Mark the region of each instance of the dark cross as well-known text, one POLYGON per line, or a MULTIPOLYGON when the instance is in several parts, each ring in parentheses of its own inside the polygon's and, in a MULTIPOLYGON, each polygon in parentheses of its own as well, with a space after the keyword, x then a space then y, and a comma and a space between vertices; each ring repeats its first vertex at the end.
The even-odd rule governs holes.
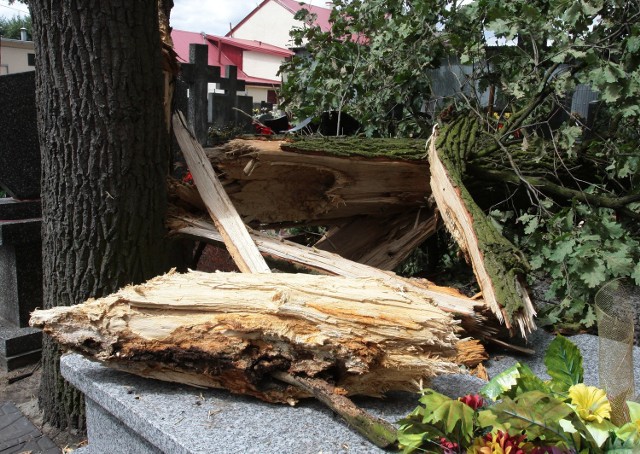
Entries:
POLYGON ((235 119, 234 123, 238 123, 238 112, 232 109, 237 106, 237 92, 245 89, 245 81, 237 79, 237 67, 232 65, 227 65, 225 68, 226 77, 221 79, 219 83, 221 89, 225 91, 224 104, 224 108, 223 110, 227 119, 235 119))
POLYGON ((181 65, 182 69, 182 78, 187 83, 189 88, 188 111, 188 120, 199 143, 205 146, 207 139, 207 123, 208 83, 220 82, 220 68, 215 66, 208 66, 208 46, 203 44, 190 44, 189 51, 189 59, 190 63, 181 65))

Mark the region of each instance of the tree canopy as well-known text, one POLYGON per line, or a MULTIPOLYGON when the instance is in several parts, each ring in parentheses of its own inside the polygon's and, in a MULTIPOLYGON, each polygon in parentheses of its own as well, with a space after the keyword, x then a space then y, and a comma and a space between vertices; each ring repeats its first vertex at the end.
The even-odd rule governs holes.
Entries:
POLYGON ((17 15, 11 18, 0 17, 0 34, 3 38, 16 39, 21 39, 21 33, 20 31, 23 27, 27 29, 28 36, 31 37, 32 33, 31 16, 17 16, 17 15))
POLYGON ((468 116, 480 126, 465 146, 459 166, 464 180, 472 184, 472 178, 495 182, 493 195, 485 189, 472 193, 487 214, 527 254, 532 268, 543 272, 552 281, 548 295, 559 302, 545 313, 549 322, 594 324, 595 316, 590 304, 595 290, 610 278, 630 277, 640 284, 638 219, 640 215, 638 180, 640 121, 640 3, 616 0, 517 0, 510 2, 491 0, 464 1, 336 0, 331 16, 332 30, 323 33, 304 9, 298 16, 306 25, 291 33, 295 44, 306 49, 281 67, 287 78, 282 94, 288 109, 300 116, 327 110, 347 111, 362 121, 364 134, 372 136, 428 136, 434 123, 446 124, 455 117, 468 116), (589 116, 571 110, 571 96, 577 88, 588 88, 597 94, 589 116), (457 84, 455 93, 443 93, 436 81, 437 71, 452 74, 457 84))

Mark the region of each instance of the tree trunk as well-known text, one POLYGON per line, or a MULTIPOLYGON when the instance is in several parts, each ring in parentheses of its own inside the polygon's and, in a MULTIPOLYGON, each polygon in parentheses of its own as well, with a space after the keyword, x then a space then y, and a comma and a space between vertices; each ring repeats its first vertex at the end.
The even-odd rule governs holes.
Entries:
MULTIPOLYGON (((43 268, 44 307, 78 304, 88 298, 106 295, 131 282, 140 282, 161 272, 164 262, 163 223, 166 207, 165 179, 168 171, 168 136, 162 106, 163 84, 157 0, 99 2, 95 0, 84 2, 31 0, 30 4, 36 50, 36 66, 38 121, 42 160, 43 268)), ((58 352, 54 343, 47 339, 43 346, 43 372, 39 398, 45 421, 60 427, 83 427, 83 411, 81 396, 60 378, 58 370, 58 352)))

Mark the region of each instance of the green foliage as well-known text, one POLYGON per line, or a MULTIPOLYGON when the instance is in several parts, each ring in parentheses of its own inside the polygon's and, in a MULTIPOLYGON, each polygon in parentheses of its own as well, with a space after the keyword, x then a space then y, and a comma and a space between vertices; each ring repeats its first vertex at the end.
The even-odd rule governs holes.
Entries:
POLYGON ((24 27, 27 31, 28 37, 32 37, 32 30, 31 17, 29 16, 24 17, 20 16, 15 16, 11 18, 4 17, 0 17, 0 35, 4 38, 14 39, 18 40, 21 39, 21 34, 20 29, 24 27))
POLYGON ((552 389, 557 392, 566 392, 570 387, 583 381, 583 373, 582 356, 578 348, 566 338, 562 336, 557 336, 549 346, 544 360, 548 373, 552 377, 551 384, 552 389))
POLYGON ((557 305, 548 306, 543 314, 548 323, 561 323, 568 325, 581 323, 588 327, 595 323, 595 315, 591 303, 596 290, 613 278, 631 276, 640 286, 640 243, 629 227, 617 220, 615 212, 611 209, 590 207, 580 202, 575 202, 569 207, 562 208, 550 216, 527 214, 522 215, 517 219, 524 225, 524 234, 530 233, 522 242, 521 246, 528 252, 532 269, 544 272, 552 281, 546 296, 561 302, 557 305))
POLYGON ((501 439, 504 447, 508 442, 518 446, 522 453, 539 452, 565 452, 610 453, 634 452, 640 449, 640 404, 627 402, 632 421, 617 428, 609 419, 611 408, 602 390, 582 384, 583 371, 581 354, 575 345, 559 335, 550 345, 544 359, 551 379, 544 382, 526 366, 519 363, 494 377, 480 390, 484 397, 497 402, 489 405, 485 402, 480 406, 469 406, 464 402, 478 402, 477 398, 451 399, 432 390, 424 390, 418 407, 401 421, 398 438, 404 453, 420 451, 441 453, 464 452, 503 452, 491 450, 492 440, 501 439), (593 395, 603 396, 598 401, 590 400, 593 395), (601 416, 601 421, 596 420, 592 414, 601 416), (456 447, 444 446, 455 442, 456 447))
MULTIPOLYGON (((365 135, 386 137, 428 135, 436 119, 426 117, 426 105, 442 94, 433 87, 433 69, 458 61, 466 65, 465 74, 458 77, 460 92, 440 100, 454 112, 462 110, 474 116, 481 126, 466 148, 463 169, 473 165, 510 173, 516 178, 508 183, 522 194, 529 211, 513 205, 501 212, 494 207, 492 218, 507 232, 517 232, 518 245, 527 253, 533 269, 551 279, 548 297, 558 302, 543 313, 545 322, 575 328, 596 323, 591 300, 599 287, 612 278, 627 276, 640 283, 640 171, 640 2, 612 0, 517 0, 506 2, 496 0, 407 2, 399 0, 335 0, 331 17, 332 29, 324 33, 303 10, 298 17, 308 21, 291 35, 296 45, 306 49, 280 68, 288 77, 282 92, 287 108, 302 117, 328 110, 348 111, 363 122, 365 135), (600 94, 596 114, 590 122, 571 111, 567 96, 580 84, 587 84, 600 94), (486 104, 488 90, 495 94, 492 107, 486 104), (539 180, 528 182, 528 172, 539 180), (513 211, 514 218, 500 216, 513 211)), ((505 204, 514 202, 513 193, 504 196, 505 204)))

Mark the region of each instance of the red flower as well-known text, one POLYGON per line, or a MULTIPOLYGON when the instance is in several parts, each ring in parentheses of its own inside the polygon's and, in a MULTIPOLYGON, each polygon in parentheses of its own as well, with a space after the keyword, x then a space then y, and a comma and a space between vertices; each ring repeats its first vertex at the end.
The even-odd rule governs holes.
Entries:
POLYGON ((457 453, 459 449, 459 445, 457 443, 450 441, 447 439, 443 437, 441 437, 439 441, 440 446, 442 447, 443 451, 444 454, 452 454, 457 453))
POLYGON ((193 184, 193 177, 190 171, 187 171, 182 178, 182 181, 187 184, 193 184))
POLYGON ((483 398, 477 394, 469 394, 457 399, 472 408, 474 411, 481 407, 485 405, 485 402, 483 398))
POLYGON ((270 128, 264 125, 256 123, 254 123, 254 126, 256 130, 256 133, 262 135, 273 135, 274 131, 270 128))

